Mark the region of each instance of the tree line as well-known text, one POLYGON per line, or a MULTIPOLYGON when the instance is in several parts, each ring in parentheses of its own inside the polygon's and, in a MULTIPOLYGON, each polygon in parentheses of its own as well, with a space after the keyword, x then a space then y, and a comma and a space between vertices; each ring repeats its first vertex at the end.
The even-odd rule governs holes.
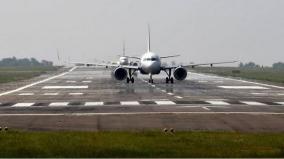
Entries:
MULTIPOLYGON (((242 63, 242 61, 239 65, 240 68, 262 68, 264 67, 257 64, 253 63, 255 62, 242 63)), ((278 63, 274 63, 272 66, 273 69, 284 69, 284 63, 282 62, 276 62, 278 63)))
POLYGON ((45 60, 38 61, 37 59, 33 58, 20 58, 13 57, 9 58, 4 58, 1 60, 0 61, 0 66, 53 66, 53 62, 45 60))

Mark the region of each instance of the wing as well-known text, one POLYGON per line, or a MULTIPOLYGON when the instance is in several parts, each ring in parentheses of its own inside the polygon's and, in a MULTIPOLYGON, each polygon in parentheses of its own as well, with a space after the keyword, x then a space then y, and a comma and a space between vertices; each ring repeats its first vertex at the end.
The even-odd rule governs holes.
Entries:
POLYGON ((189 67, 193 68, 197 66, 206 66, 207 65, 213 67, 213 65, 226 64, 239 62, 237 61, 228 61, 226 62, 221 62, 211 63, 207 63, 193 64, 178 66, 168 66, 170 67, 166 66, 168 67, 163 67, 163 69, 173 69, 179 67, 189 67))
POLYGON ((163 56, 159 57, 162 59, 167 58, 179 57, 181 55, 171 55, 169 56, 163 56))
POLYGON ((141 58, 132 56, 121 56, 123 57, 135 59, 141 60, 141 58))

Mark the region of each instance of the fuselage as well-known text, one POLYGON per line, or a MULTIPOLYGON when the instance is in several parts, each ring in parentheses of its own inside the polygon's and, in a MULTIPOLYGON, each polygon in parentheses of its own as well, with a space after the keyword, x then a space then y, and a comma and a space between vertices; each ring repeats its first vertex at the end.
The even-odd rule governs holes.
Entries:
POLYGON ((161 60, 159 56, 155 53, 151 52, 146 52, 141 58, 141 67, 140 72, 143 74, 149 74, 153 75, 155 74, 159 74, 161 70, 161 60))

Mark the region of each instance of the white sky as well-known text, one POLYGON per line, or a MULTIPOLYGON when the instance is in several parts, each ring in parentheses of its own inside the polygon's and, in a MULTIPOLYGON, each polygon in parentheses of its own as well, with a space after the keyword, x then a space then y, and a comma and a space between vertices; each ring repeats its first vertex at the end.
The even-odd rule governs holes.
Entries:
POLYGON ((186 63, 191 62, 211 62, 233 60, 237 60, 245 62, 252 61, 262 65, 270 65, 275 62, 284 61, 284 0, 0 0, 0 58, 13 56, 20 57, 34 57, 38 59, 57 60, 56 47, 60 50, 61 56, 72 61, 87 61, 91 62, 95 59, 102 60, 115 60, 122 51, 122 41, 126 41, 128 55, 140 55, 146 51, 147 23, 151 23, 152 37, 152 50, 160 55, 181 54, 176 60, 186 63))

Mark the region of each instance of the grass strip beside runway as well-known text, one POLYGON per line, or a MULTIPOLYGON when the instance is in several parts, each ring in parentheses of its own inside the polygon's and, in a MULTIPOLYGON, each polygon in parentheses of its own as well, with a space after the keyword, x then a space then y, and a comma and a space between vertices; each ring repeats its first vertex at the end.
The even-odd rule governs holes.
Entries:
POLYGON ((32 78, 40 75, 51 71, 55 71, 59 68, 55 67, 52 67, 50 66, 48 67, 0 67, 0 83, 5 83, 10 82, 23 80, 32 78))
POLYGON ((248 157, 284 157, 284 133, 245 133, 223 132, 178 132, 174 134, 159 132, 29 132, 13 131, 3 132, 0 133, 0 157, 73 157, 162 157, 248 157))

